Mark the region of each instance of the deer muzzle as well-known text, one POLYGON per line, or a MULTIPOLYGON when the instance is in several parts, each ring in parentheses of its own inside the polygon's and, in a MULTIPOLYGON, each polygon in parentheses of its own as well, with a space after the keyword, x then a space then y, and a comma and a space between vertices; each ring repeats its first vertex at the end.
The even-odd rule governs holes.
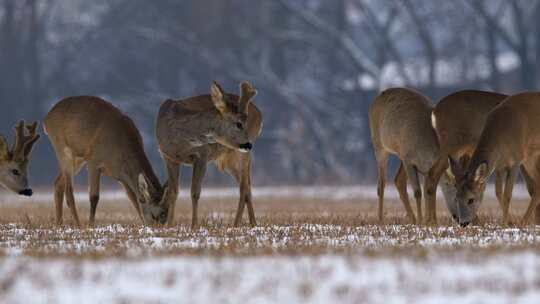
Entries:
POLYGON ((30 188, 19 191, 18 195, 19 193, 19 195, 28 196, 32 196, 33 194, 33 193, 32 189, 28 189, 30 188))
POLYGON ((459 225, 463 228, 467 227, 470 223, 471 222, 467 221, 465 222, 460 222, 459 225))
POLYGON ((249 143, 246 143, 239 145, 239 150, 242 152, 248 152, 252 149, 253 145, 252 144, 248 142, 249 143))

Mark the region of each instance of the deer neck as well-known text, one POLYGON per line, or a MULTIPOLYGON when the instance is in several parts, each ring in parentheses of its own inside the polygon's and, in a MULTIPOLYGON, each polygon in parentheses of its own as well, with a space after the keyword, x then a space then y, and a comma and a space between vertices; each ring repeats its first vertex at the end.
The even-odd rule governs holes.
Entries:
POLYGON ((474 171, 479 167, 479 165, 485 162, 487 163, 487 168, 488 176, 492 174, 495 169, 499 166, 499 157, 498 153, 494 150, 489 148, 481 148, 477 147, 477 148, 473 155, 469 164, 467 172, 474 175, 474 171))
POLYGON ((219 129, 219 119, 217 111, 213 112, 203 112, 192 115, 187 121, 186 119, 187 126, 185 131, 184 138, 188 139, 192 145, 199 146, 207 144, 211 144, 215 143, 214 135, 216 130, 219 129))
POLYGON ((135 194, 139 197, 139 181, 138 183, 139 174, 143 174, 147 180, 149 186, 149 190, 152 197, 160 195, 161 190, 161 186, 160 182, 151 165, 148 159, 145 154, 130 158, 132 161, 126 162, 122 169, 122 175, 124 180, 124 184, 135 194))

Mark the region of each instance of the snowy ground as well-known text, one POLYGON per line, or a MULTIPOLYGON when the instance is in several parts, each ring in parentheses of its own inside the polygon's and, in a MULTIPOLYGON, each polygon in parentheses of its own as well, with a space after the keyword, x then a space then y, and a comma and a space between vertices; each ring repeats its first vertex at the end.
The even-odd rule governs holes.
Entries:
MULTIPOLYGON (((181 197, 176 209, 178 225, 170 228, 141 226, 131 206, 120 192, 108 192, 98 206, 97 227, 73 228, 68 209, 64 209, 64 226, 54 226, 49 193, 40 193, 31 201, 11 200, 9 194, 0 198, 0 303, 274 303, 540 303, 540 226, 516 227, 501 227, 498 222, 499 217, 497 203, 488 199, 482 208, 482 217, 475 226, 464 228, 454 225, 444 211, 444 203, 439 208, 440 226, 430 227, 407 224, 401 203, 394 199, 394 189, 389 188, 385 224, 377 223, 374 187, 332 187, 307 188, 281 187, 255 189, 255 206, 259 226, 234 228, 230 226, 237 202, 236 189, 208 189, 204 191, 200 211, 202 227, 194 231, 189 228, 190 208, 185 195, 181 197)), ((526 203, 526 192, 518 189, 516 199, 512 204, 514 219, 522 213, 526 203)), ((79 215, 85 220, 88 215, 88 203, 85 193, 78 198, 79 215)))
POLYGON ((0 296, 0 301, 7 303, 251 303, 488 303, 540 303, 540 256, 533 252, 523 252, 516 254, 495 254, 484 257, 453 255, 447 257, 429 256, 418 258, 347 256, 326 255, 313 257, 251 257, 243 258, 227 257, 223 258, 207 257, 172 257, 125 260, 121 259, 69 261, 60 259, 52 260, 38 260, 26 258, 8 258, 3 260, 0 269, 0 286, 4 291, 0 296))
POLYGON ((7 256, 36 255, 90 255, 107 256, 120 254, 130 257, 146 256, 164 253, 186 253, 199 252, 207 254, 214 254, 226 251, 238 254, 284 253, 289 254, 316 253, 355 252, 367 250, 421 248, 460 248, 467 246, 477 248, 521 247, 540 245, 540 226, 523 228, 501 228, 495 225, 487 225, 462 228, 453 226, 429 227, 420 227, 413 225, 365 225, 356 227, 324 224, 302 224, 286 226, 273 225, 251 228, 203 228, 193 231, 187 227, 161 228, 115 225, 85 229, 59 228, 24 228, 24 225, 9 224, 0 226, 2 237, 0 241, 0 254, 7 256))

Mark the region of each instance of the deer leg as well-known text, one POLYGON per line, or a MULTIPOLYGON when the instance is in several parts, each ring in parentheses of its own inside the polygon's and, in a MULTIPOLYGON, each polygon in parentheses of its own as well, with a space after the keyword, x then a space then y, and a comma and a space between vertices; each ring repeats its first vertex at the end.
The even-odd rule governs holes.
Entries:
MULTIPOLYGON (((435 163, 430 169, 425 177, 424 185, 426 208, 426 213, 427 221, 431 223, 436 223, 437 219, 436 212, 436 198, 437 188, 442 175, 448 167, 447 155, 443 153, 435 163)), ((448 207, 451 204, 455 204, 455 201, 446 201, 448 207)), ((453 217, 457 215, 452 214, 453 217)), ((450 198, 444 198, 448 200, 450 198)), ((418 221, 421 222, 421 219, 418 221)))
POLYGON ((67 204, 71 212, 73 218, 76 223, 76 225, 80 227, 80 223, 75 204, 74 191, 73 193, 72 176, 68 173, 64 173, 65 183, 65 192, 67 204))
POLYGON ((58 225, 62 225, 63 211, 63 206, 64 196, 65 186, 64 177, 63 173, 60 173, 57 177, 55 181, 54 190, 55 208, 56 214, 56 224, 58 225))
POLYGON ((504 188, 503 181, 505 180, 506 176, 505 177, 506 172, 503 170, 496 170, 495 175, 495 191, 498 202, 501 208, 501 211, 504 207, 503 206, 503 200, 504 188))
POLYGON ((540 204, 537 203, 535 210, 535 223, 536 225, 540 225, 540 204))
POLYGON ((100 187, 100 181, 101 173, 99 169, 93 163, 88 163, 87 168, 88 171, 89 189, 90 213, 89 218, 89 223, 92 227, 95 223, 95 219, 96 209, 99 201, 100 187))
POLYGON ((502 206, 503 207, 502 214, 502 221, 503 225, 509 225, 508 217, 510 201, 512 196, 514 183, 517 176, 518 171, 518 167, 516 166, 506 170, 506 177, 503 195, 503 199, 502 206))
POLYGON ((251 226, 257 226, 255 215, 252 199, 251 186, 251 157, 249 154, 248 166, 244 166, 244 172, 243 177, 240 188, 240 193, 242 199, 243 196, 248 207, 249 220, 251 226))
MULTIPOLYGON (((520 172, 526 185, 528 192, 531 197, 533 197, 534 193, 534 181, 532 178, 528 173, 523 165, 521 165, 520 168, 520 172)), ((535 222, 537 225, 540 224, 540 204, 537 204, 537 206, 535 212, 535 222)))
POLYGON ((235 165, 228 168, 229 174, 233 176, 239 185, 240 191, 239 201, 236 215, 235 217, 234 226, 237 227, 241 224, 244 209, 247 204, 250 224, 252 226, 256 226, 256 220, 253 206, 252 202, 251 185, 251 157, 249 153, 247 156, 241 158, 235 165))
POLYGON ((192 229, 195 229, 198 225, 198 202, 200 197, 202 185, 202 181, 206 172, 207 166, 207 158, 198 158, 195 162, 193 166, 192 183, 191 188, 192 210, 192 229))
POLYGON ((528 192, 531 197, 533 196, 534 190, 534 181, 528 173, 523 165, 521 165, 520 168, 520 172, 522 176, 526 186, 528 192))
POLYGON ((125 190, 126 194, 127 195, 129 200, 132 204, 136 210, 139 217, 142 223, 145 224, 145 221, 138 201, 136 195, 126 184, 122 183, 121 184, 125 190))
MULTIPOLYGON (((536 191, 531 198, 527 209, 521 221, 521 225, 525 226, 529 223, 532 216, 534 212, 538 210, 538 200, 540 199, 540 195, 536 191)), ((540 186, 537 182, 535 186, 540 186)))
MULTIPOLYGON (((237 209, 234 223, 234 227, 239 227, 242 221, 242 219, 245 207, 245 202, 242 197, 242 195, 241 193, 237 209)), ((242 191, 241 189, 240 191, 242 191)))
POLYGON ((164 195, 166 196, 164 202, 167 206, 168 213, 168 217, 167 222, 169 226, 173 226, 175 222, 175 207, 179 191, 179 182, 180 164, 175 163, 168 160, 166 160, 166 164, 168 177, 166 192, 164 195))
MULTIPOLYGON (((429 202, 426 198, 428 197, 426 184, 429 183, 427 177, 424 177, 424 185, 423 189, 424 193, 425 208, 426 208, 425 212, 426 216, 426 223, 432 225, 436 225, 437 223, 437 215, 436 204, 436 200, 429 200, 429 202)), ((419 201, 421 202, 421 197, 420 195, 419 201)), ((422 191, 422 188, 420 188, 420 191, 422 191)), ((417 171, 417 175, 418 177, 418 173, 417 171)))
POLYGON ((412 165, 408 164, 405 165, 405 166, 409 182, 411 185, 413 189, 417 207, 417 217, 418 223, 422 223, 423 219, 422 212, 422 191, 420 185, 418 173, 416 167, 412 165))
POLYGON ((236 168, 231 168, 230 171, 233 176, 239 185, 240 191, 240 195, 238 205, 234 222, 234 227, 238 227, 241 224, 246 202, 244 195, 245 195, 245 191, 246 187, 244 186, 241 174, 236 168))
POLYGON ((407 213, 408 218, 410 219, 413 224, 416 223, 416 218, 412 209, 410 203, 407 191, 407 175, 404 168, 403 162, 401 162, 397 173, 394 179, 395 185, 398 191, 400 198, 404 205, 407 213))
POLYGON ((378 200, 378 218, 379 222, 383 223, 383 211, 384 197, 386 168, 388 156, 389 155, 385 153, 379 156, 376 152, 377 159, 378 173, 378 186, 377 190, 378 200))
POLYGON ((526 183, 531 199, 527 209, 521 221, 521 225, 527 225, 532 217, 534 211, 536 214, 535 219, 536 223, 539 223, 539 214, 540 208, 538 202, 540 199, 540 192, 535 190, 540 186, 540 173, 538 159, 536 160, 532 160, 527 163, 524 163, 521 169, 522 174, 526 183))

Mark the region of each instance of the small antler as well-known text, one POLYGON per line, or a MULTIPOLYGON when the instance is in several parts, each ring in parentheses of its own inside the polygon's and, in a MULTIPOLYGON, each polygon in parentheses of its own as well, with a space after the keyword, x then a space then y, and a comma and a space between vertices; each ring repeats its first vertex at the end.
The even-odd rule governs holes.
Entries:
POLYGON ((247 81, 242 81, 240 84, 240 93, 239 104, 239 108, 242 112, 247 113, 248 111, 248 106, 251 101, 257 94, 257 90, 247 81))
POLYGON ((8 145, 4 137, 0 135, 0 160, 6 160, 10 158, 10 153, 8 145))
POLYGON ((14 144, 12 150, 12 154, 14 157, 16 160, 23 150, 24 139, 24 124, 25 126, 24 120, 20 120, 15 127, 15 139, 14 144))
POLYGON ((28 138, 30 139, 24 143, 24 152, 25 158, 28 158, 31 153, 33 146, 35 143, 40 137, 39 133, 38 135, 37 133, 38 121, 36 121, 30 125, 27 125, 26 128, 29 134, 28 138))
POLYGON ((15 128, 16 133, 15 142, 12 151, 12 155, 14 160, 21 162, 27 161, 30 154, 32 150, 33 146, 40 136, 37 132, 38 121, 36 121, 30 125, 26 125, 22 119, 15 128), (24 134, 28 132, 28 135, 24 134))

